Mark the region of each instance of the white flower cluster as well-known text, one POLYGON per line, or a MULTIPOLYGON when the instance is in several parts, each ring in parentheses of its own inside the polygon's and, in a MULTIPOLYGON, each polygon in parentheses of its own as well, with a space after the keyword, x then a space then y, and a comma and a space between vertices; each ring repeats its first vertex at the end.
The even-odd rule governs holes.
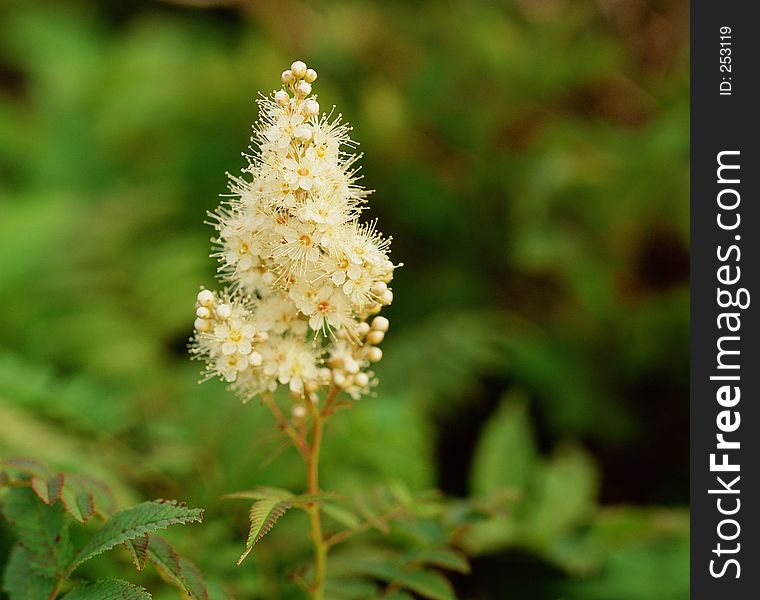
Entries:
POLYGON ((350 128, 338 117, 322 114, 316 97, 310 94, 318 74, 298 60, 282 74, 283 88, 259 100, 260 114, 252 140, 257 148, 243 172, 251 177, 230 177, 231 198, 211 214, 216 228, 220 277, 227 287, 219 294, 204 289, 198 294, 195 329, 190 351, 207 362, 207 376, 224 378, 244 400, 286 384, 293 396, 317 398, 313 396, 320 387, 335 385, 356 398, 367 393, 374 381, 370 365, 383 357, 379 346, 388 328, 388 319, 375 315, 394 298, 389 286, 395 266, 388 257, 389 239, 383 238, 372 223, 360 223, 360 213, 369 192, 357 184, 355 144, 349 137, 350 128))

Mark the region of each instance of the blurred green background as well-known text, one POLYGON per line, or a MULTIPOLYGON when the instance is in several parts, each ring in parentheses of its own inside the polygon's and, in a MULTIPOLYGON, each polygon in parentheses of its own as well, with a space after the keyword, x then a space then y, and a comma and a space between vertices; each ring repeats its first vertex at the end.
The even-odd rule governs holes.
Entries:
MULTIPOLYGON (((316 88, 323 106, 338 105, 361 144, 365 186, 375 189, 370 212, 394 238, 393 258, 400 262, 377 396, 334 418, 326 440, 323 485, 343 491, 367 481, 399 479, 416 491, 435 487, 454 497, 485 493, 508 485, 523 498, 507 517, 487 527, 463 547, 473 559, 473 574, 454 580, 461 599, 685 600, 688 596, 688 3, 678 1, 547 0, 420 2, 303 2, 291 0, 80 1, 0 0, 0 454, 30 456, 107 479, 124 503, 158 497, 178 498, 207 509, 204 525, 178 530, 171 539, 215 581, 242 598, 300 598, 286 576, 295 561, 308 560, 308 541, 298 517, 285 519, 241 568, 234 567, 246 532, 245 507, 218 500, 221 494, 262 484, 302 488, 302 469, 294 452, 275 457, 270 416, 254 404, 243 406, 217 382, 201 385, 186 353, 196 289, 213 283, 215 264, 208 256, 211 231, 202 221, 226 187, 225 171, 238 172, 256 114, 255 95, 275 89, 280 71, 298 57, 320 72, 316 88)), ((118 563, 93 561, 94 575, 129 566, 125 553, 118 563)), ((11 544, 0 528, 0 563, 11 544)), ((148 572, 143 577, 153 591, 161 588, 148 572)), ((159 599, 177 598, 168 588, 159 599)))

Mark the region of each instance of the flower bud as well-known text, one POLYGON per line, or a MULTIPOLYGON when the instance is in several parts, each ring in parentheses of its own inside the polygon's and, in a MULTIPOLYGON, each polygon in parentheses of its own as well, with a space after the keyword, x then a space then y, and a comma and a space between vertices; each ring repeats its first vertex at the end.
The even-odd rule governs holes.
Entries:
POLYGON ((196 318, 194 322, 194 327, 196 331, 205 333, 211 331, 211 322, 208 320, 200 318, 196 318))
POLYGON ((282 90, 278 90, 274 96, 275 101, 281 106, 285 106, 289 103, 290 97, 286 91, 282 90))
POLYGON ((306 415, 307 411, 305 406, 301 404, 296 404, 291 408, 292 416, 296 419, 303 419, 306 415))
POLYGON ((316 100, 310 99, 305 102, 304 107, 304 111, 307 116, 311 117, 316 116, 319 112, 319 108, 320 110, 319 104, 316 100))
POLYGON ((380 301, 382 304, 389 305, 392 303, 393 299, 393 294, 391 290, 390 289, 386 289, 380 297, 380 301))
POLYGON ((293 72, 290 70, 284 70, 281 75, 281 79, 282 83, 287 85, 292 83, 296 80, 295 79, 293 72))
POLYGON ((366 336, 368 332, 369 334, 370 328, 369 324, 364 321, 361 321, 357 327, 357 334, 361 337, 363 337, 366 336))
POLYGON ((364 372, 358 372, 354 377, 354 381, 356 385, 362 388, 366 387, 369 383, 369 376, 364 372))
POLYGON ((228 304, 221 304, 217 307, 216 312, 217 316, 222 319, 226 319, 230 317, 232 313, 232 307, 228 304))
POLYGON ((304 77, 304 79, 309 83, 313 83, 317 78, 317 72, 313 69, 310 68, 306 70, 304 77))
POLYGON ((201 319, 208 319, 211 315, 211 311, 205 306, 199 306, 196 311, 196 316, 201 319))
POLYGON ((346 376, 343 372, 338 370, 333 370, 332 376, 333 382, 337 385, 341 387, 345 384, 346 380, 346 376))
POLYGON ((248 357, 249 363, 253 366, 260 366, 262 363, 262 356, 259 352, 253 351, 248 357))
POLYGON ((214 294, 210 290, 204 289, 198 293, 197 298, 198 303, 202 306, 209 306, 213 304, 214 300, 214 294))
POLYGON ((375 346, 370 346, 367 352, 367 359, 372 362, 378 362, 382 359, 383 353, 381 349, 375 346))
POLYGON ((304 62, 299 60, 292 63, 291 67, 291 71, 295 78, 300 79, 306 75, 307 71, 307 67, 304 62))
POLYGON ((356 374, 359 370, 359 366, 357 362, 350 358, 345 361, 345 371, 350 374, 356 374))
POLYGON ((367 343, 374 345, 380 344, 383 340, 385 335, 383 331, 373 330, 369 332, 366 338, 367 343))
POLYGON ((376 331, 387 332, 389 328, 389 321, 386 317, 380 316, 376 316, 373 320, 371 324, 371 328, 376 331))
POLYGON ((300 81, 296 84, 295 89, 297 93, 303 96, 307 96, 311 93, 312 89, 311 85, 305 81, 300 81))

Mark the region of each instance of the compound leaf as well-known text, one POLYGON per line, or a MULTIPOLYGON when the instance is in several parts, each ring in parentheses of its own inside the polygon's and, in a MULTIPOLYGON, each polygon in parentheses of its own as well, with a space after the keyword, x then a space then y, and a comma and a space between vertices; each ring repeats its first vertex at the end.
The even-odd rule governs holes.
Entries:
POLYGON ((203 511, 199 509, 192 509, 181 503, 173 501, 156 500, 142 503, 117 513, 90 539, 67 569, 66 574, 69 575, 82 564, 93 557, 106 551, 121 543, 141 537, 148 533, 154 532, 175 524, 183 524, 202 520, 203 511))
POLYGON ((64 596, 63 600, 148 600, 153 597, 143 588, 125 581, 116 579, 107 579, 92 583, 84 584, 76 588, 64 596))

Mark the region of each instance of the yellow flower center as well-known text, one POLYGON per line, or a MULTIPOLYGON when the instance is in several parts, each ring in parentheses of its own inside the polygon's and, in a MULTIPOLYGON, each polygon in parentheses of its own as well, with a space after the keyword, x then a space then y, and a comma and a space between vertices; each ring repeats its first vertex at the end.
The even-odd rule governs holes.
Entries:
POLYGON ((316 150, 316 153, 319 158, 324 158, 326 155, 327 151, 327 147, 323 144, 319 146, 318 146, 316 150))
POLYGON ((299 176, 304 177, 308 176, 310 172, 311 171, 307 168, 309 167, 302 166, 298 168, 297 172, 299 176))
POLYGON ((242 334, 236 330, 232 330, 229 335, 229 339, 233 342, 239 342, 242 338, 242 334))
POLYGON ((317 305, 317 309, 320 313, 324 314, 328 312, 330 308, 330 304, 328 301, 322 300, 324 301, 320 301, 317 305))
POLYGON ((302 245, 307 246, 311 246, 312 242, 311 238, 308 235, 304 234, 299 237, 299 241, 302 245))

